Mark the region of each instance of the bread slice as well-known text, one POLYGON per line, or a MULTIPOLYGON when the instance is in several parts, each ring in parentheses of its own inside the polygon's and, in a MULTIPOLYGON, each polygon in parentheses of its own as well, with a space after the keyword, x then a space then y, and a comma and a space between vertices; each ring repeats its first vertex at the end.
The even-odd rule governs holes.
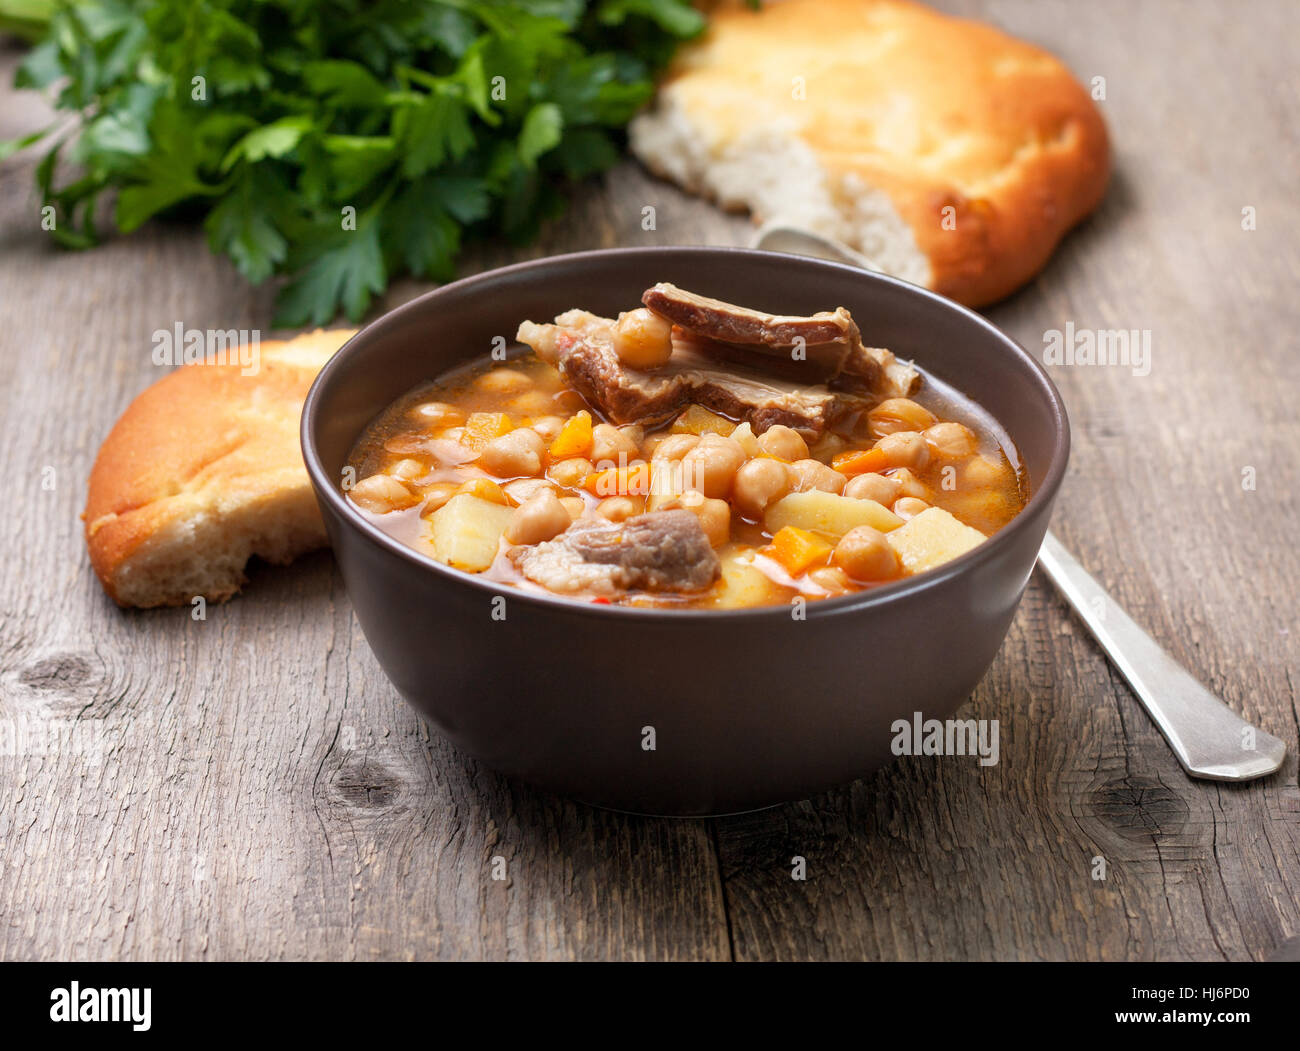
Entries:
POLYGON ((681 52, 661 84, 656 103, 630 125, 632 149, 653 171, 730 208, 749 211, 760 221, 784 222, 843 240, 882 270, 976 307, 1008 295, 1040 270, 1065 232, 1098 204, 1109 174, 1109 149, 1106 128, 1088 93, 1052 55, 983 24, 948 16, 905 0, 766 0, 757 11, 741 0, 708 4, 709 28, 701 39, 681 52))
POLYGON ((186 604, 198 597, 221 602, 240 590, 250 556, 281 564, 328 542, 299 450, 299 423, 303 402, 315 375, 354 330, 317 331, 289 340, 262 343, 257 372, 244 376, 239 364, 193 364, 180 367, 150 386, 134 400, 106 438, 92 469, 83 520, 91 564, 108 594, 121 606, 149 607, 186 604))

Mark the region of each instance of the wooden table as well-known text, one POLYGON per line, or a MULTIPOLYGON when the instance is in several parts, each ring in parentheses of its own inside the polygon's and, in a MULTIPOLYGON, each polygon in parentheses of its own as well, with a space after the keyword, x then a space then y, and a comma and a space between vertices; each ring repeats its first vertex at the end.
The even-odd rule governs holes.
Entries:
MULTIPOLYGON (((63 735, 0 760, 0 956, 77 958, 1230 959, 1264 959, 1300 932, 1300 794, 1297 790, 1298 379, 1300 96, 1291 49, 1300 21, 1289 0, 1234 5, 1007 0, 956 4, 1054 49, 1086 82, 1103 75, 1118 167, 1105 207, 1065 244, 1041 278, 988 315, 1031 349, 1054 327, 1150 330, 1152 369, 1055 368, 1073 419, 1076 446, 1054 527, 1138 620, 1228 703, 1293 749, 1279 775, 1244 786, 1189 781, 1131 694, 1042 579, 1034 577, 1002 652, 964 712, 1001 722, 1001 763, 911 758, 848 788, 766 812, 712 821, 645 820, 598 811, 503 780, 429 732, 385 680, 361 635, 328 553, 255 574, 244 595, 195 622, 188 609, 123 614, 103 596, 87 565, 78 517, 95 448, 132 397, 159 375, 149 358, 151 331, 169 326, 258 328, 269 320, 271 292, 250 289, 189 230, 156 225, 85 255, 57 252, 39 231, 29 157, 0 166, 0 281, 6 513, 0 519, 0 720, 63 735), (807 880, 791 879, 793 856, 806 857, 807 880)), ((576 195, 572 212, 529 251, 485 250, 466 261, 465 273, 528 255, 615 244, 744 243, 750 228, 626 165, 576 195), (642 205, 657 207, 658 230, 641 230, 642 205)), ((41 104, 3 89, 0 138, 41 123, 41 104)), ((395 288, 389 306, 422 289, 395 288)), ((5 83, 18 53, 3 52, 5 83)))

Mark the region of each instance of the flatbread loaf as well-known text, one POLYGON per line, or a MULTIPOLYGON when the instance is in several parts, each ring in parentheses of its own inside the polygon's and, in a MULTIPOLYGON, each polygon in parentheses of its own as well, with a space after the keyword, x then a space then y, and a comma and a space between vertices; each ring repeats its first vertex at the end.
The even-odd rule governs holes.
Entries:
POLYGON ((289 340, 262 343, 257 371, 245 376, 239 364, 190 364, 172 371, 140 394, 117 422, 101 448, 91 473, 83 521, 92 566, 108 594, 121 606, 148 607, 187 604, 197 597, 224 602, 245 583, 244 567, 252 555, 279 564, 326 544, 326 536, 301 456, 298 425, 305 396, 317 372, 354 330, 317 331, 289 340))
POLYGON ((1089 94, 1054 56, 987 25, 942 14, 906 0, 767 0, 755 11, 741 0, 707 4, 709 27, 699 41, 684 49, 665 76, 653 108, 633 121, 631 148, 653 171, 734 209, 749 210, 760 221, 783 221, 840 239, 864 254, 875 267, 976 307, 1000 299, 1039 272, 1065 232, 1095 207, 1102 196, 1110 167, 1106 128, 1089 94))

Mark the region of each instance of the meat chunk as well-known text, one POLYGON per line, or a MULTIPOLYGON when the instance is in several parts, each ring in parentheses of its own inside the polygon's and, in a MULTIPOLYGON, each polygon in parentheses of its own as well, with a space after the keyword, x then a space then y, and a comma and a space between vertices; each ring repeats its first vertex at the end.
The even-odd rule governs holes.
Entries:
POLYGON ((875 393, 883 397, 907 396, 919 385, 919 375, 912 367, 898 362, 890 350, 863 346, 859 328, 846 308, 804 316, 767 314, 686 291, 668 283, 660 283, 643 292, 642 301, 645 306, 698 338, 701 349, 735 362, 748 359, 751 365, 774 368, 805 383, 825 383, 833 387, 875 393), (801 356, 792 355, 797 346, 801 356))
POLYGON ((668 283, 660 283, 645 291, 641 301, 647 308, 691 333, 725 344, 734 344, 776 352, 773 357, 790 361, 790 351, 798 344, 808 349, 808 382, 826 382, 842 370, 853 342, 860 342, 860 333, 849 312, 842 307, 832 312, 822 312, 809 316, 789 316, 771 315, 688 292, 668 283))
POLYGON ((546 357, 544 348, 551 342, 556 348, 553 360, 576 390, 615 424, 641 423, 650 426, 673 417, 690 404, 699 404, 730 418, 750 421, 757 434, 778 422, 815 437, 837 417, 851 406, 859 410, 866 405, 817 386, 806 388, 794 382, 768 376, 748 365, 739 364, 724 370, 689 337, 675 338, 672 358, 667 366, 652 370, 634 370, 621 364, 609 339, 604 338, 599 322, 608 320, 572 310, 558 317, 554 332, 536 333, 541 326, 522 325, 518 337, 546 357))
POLYGON ((701 341, 683 331, 674 331, 672 360, 665 366, 652 370, 635 370, 621 364, 613 348, 611 320, 574 309, 558 316, 553 326, 527 321, 520 325, 517 338, 562 371, 573 388, 610 420, 618 424, 641 423, 650 426, 671 418, 691 403, 699 404, 730 418, 750 422, 757 434, 776 424, 787 425, 810 437, 816 437, 842 415, 868 407, 868 401, 817 385, 809 386, 759 370, 750 362, 737 362, 723 369, 717 355, 706 350, 701 341))
POLYGON ((613 347, 613 320, 576 309, 557 316, 554 326, 524 321, 517 337, 559 368, 578 392, 613 422, 654 424, 674 416, 689 404, 699 404, 732 419, 749 422, 757 434, 776 424, 787 425, 813 439, 841 418, 868 408, 872 398, 910 393, 920 381, 914 369, 896 362, 889 351, 863 348, 853 318, 843 309, 805 317, 768 316, 660 284, 644 293, 647 307, 674 321, 672 355, 667 365, 651 370, 635 370, 621 363, 613 347))
POLYGON ((558 593, 588 592, 607 596, 629 591, 682 592, 698 591, 711 585, 720 575, 720 564, 696 515, 686 510, 668 510, 633 516, 618 524, 597 518, 578 520, 556 539, 530 547, 515 548, 509 556, 528 579, 558 593))

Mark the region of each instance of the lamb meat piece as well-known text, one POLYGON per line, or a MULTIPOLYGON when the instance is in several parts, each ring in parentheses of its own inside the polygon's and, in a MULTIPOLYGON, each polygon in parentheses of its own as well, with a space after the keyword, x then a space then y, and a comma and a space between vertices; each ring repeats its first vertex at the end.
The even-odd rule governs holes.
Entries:
POLYGON ((768 315, 690 293, 665 283, 647 290, 642 298, 647 308, 673 322, 673 353, 667 365, 649 370, 630 369, 619 360, 614 348, 614 320, 574 309, 556 317, 554 325, 521 324, 517 337, 562 371, 577 391, 612 422, 653 425, 675 415, 691 403, 699 404, 729 418, 749 422, 757 434, 776 424, 787 425, 813 440, 842 419, 865 410, 874 399, 909 395, 920 382, 919 374, 887 350, 863 347, 856 323, 844 308, 805 317, 768 315))
POLYGON ((616 524, 599 518, 581 518, 556 538, 537 545, 513 549, 509 555, 523 574, 529 579, 557 593, 587 592, 607 596, 633 591, 670 592, 695 592, 710 586, 721 574, 720 564, 697 517, 686 509, 645 513, 616 524))
POLYGON ((900 363, 888 349, 865 347, 851 314, 844 307, 807 316, 771 315, 696 294, 661 282, 644 292, 641 300, 647 308, 697 337, 700 349, 729 362, 748 361, 755 366, 778 371, 805 384, 824 383, 833 388, 874 393, 881 397, 907 396, 919 386, 919 374, 911 366, 900 363), (800 345, 802 358, 793 358, 792 351, 800 345))
POLYGON ((608 419, 618 424, 639 423, 649 426, 670 419, 690 404, 700 404, 729 418, 749 421, 757 434, 776 424, 788 425, 813 439, 844 414, 864 409, 869 403, 863 399, 773 376, 747 362, 720 368, 715 356, 702 349, 699 340, 684 332, 675 331, 673 356, 666 366, 652 370, 635 370, 622 365, 613 349, 612 320, 574 309, 558 316, 554 326, 525 322, 520 326, 517 338, 563 372, 571 386, 608 419))
POLYGON ((853 345, 860 342, 859 330, 848 311, 842 308, 809 316, 770 315, 686 291, 668 283, 660 283, 645 291, 641 301, 648 309, 689 333, 714 343, 722 353, 730 346, 740 353, 728 356, 733 360, 752 359, 756 351, 772 359, 770 363, 786 370, 788 366, 798 366, 805 384, 828 382, 843 370, 853 345), (807 354, 803 360, 795 360, 790 352, 800 343, 807 354))

